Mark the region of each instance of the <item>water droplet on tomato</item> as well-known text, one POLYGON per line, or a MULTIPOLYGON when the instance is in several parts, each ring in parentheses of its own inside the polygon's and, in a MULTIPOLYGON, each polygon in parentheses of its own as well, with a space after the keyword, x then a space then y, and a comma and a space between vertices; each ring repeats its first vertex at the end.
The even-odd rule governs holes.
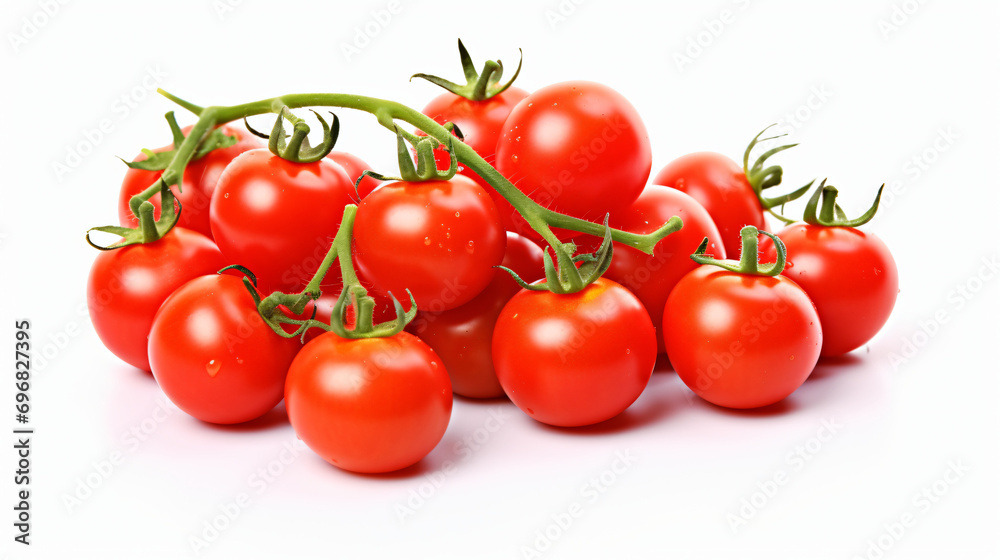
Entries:
POLYGON ((456 217, 460 217, 460 212, 458 211, 456 211, 455 214, 456 217))
POLYGON ((515 154, 511 156, 512 161, 516 161, 518 160, 518 156, 515 154))
POLYGON ((425 245, 430 245, 431 241, 429 237, 425 237, 424 242, 425 245))
POLYGON ((529 103, 528 106, 529 108, 533 106, 533 103, 529 103))
POLYGON ((794 359, 794 355, 791 355, 789 358, 790 361, 793 361, 794 359))
POLYGON ((206 365, 206 370, 210 377, 215 377, 219 372, 221 368, 221 362, 213 359, 209 361, 206 365))
POLYGON ((474 241, 470 240, 467 245, 466 249, 467 253, 471 254, 473 253, 475 249, 474 245, 474 241))
POLYGON ((224 198, 229 198, 229 194, 228 192, 224 194, 224 198))
POLYGON ((450 232, 446 232, 446 239, 450 239, 450 232))
POLYGON ((626 354, 629 355, 630 353, 630 349, 626 349, 626 354))

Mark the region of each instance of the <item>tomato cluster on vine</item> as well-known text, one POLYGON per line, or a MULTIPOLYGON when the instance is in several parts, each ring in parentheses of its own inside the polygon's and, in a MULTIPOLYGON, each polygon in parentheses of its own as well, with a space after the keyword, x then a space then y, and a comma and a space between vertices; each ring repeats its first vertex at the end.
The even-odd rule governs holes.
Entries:
POLYGON ((772 147, 751 163, 751 154, 769 139, 758 133, 744 154, 742 166, 723 154, 702 152, 680 156, 649 180, 653 151, 639 111, 607 85, 583 81, 557 83, 529 92, 501 82, 503 63, 489 60, 478 72, 459 41, 467 85, 417 74, 447 90, 419 112, 397 103, 347 94, 296 94, 230 107, 201 107, 161 92, 199 117, 196 124, 182 129, 168 112, 174 144, 143 152, 130 163, 118 195, 120 225, 93 228, 121 238, 100 250, 86 286, 95 330, 110 351, 136 368, 150 371, 165 394, 183 411, 207 423, 234 424, 259 418, 284 400, 289 420, 298 436, 323 459, 347 471, 383 473, 411 466, 433 450, 449 425, 454 395, 472 399, 505 398, 538 422, 570 428, 600 423, 621 414, 647 389, 657 359, 664 354, 689 390, 714 405, 739 409, 765 407, 786 398, 806 381, 819 359, 856 350, 878 333, 892 311, 898 289, 897 267, 883 241, 858 229, 873 217, 879 202, 858 219, 849 219, 836 201, 837 189, 816 181, 782 195, 766 196, 782 180, 782 169, 767 160, 794 145, 772 147), (340 124, 316 114, 324 139, 311 146, 309 125, 291 110, 304 107, 338 107, 368 111, 395 136, 399 176, 378 174, 352 152, 334 151, 340 124), (234 123, 260 114, 277 115, 270 135, 234 123), (800 222, 785 217, 784 207, 811 192, 800 222), (773 234, 768 222, 785 226, 773 234))

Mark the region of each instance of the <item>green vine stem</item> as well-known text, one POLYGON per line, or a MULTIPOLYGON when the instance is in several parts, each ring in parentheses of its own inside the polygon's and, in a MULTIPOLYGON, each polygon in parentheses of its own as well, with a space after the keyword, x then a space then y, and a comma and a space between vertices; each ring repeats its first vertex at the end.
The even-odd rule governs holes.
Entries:
MULTIPOLYGON (((420 112, 397 102, 364 96, 334 93, 311 93, 291 94, 239 105, 201 107, 161 90, 157 92, 200 117, 191 132, 178 149, 174 158, 164 172, 163 180, 169 184, 176 184, 195 151, 199 141, 216 126, 255 115, 282 112, 283 108, 335 107, 359 110, 372 114, 383 127, 395 133, 397 127, 395 120, 406 122, 446 145, 454 139, 448 129, 420 112)), ((456 159, 478 174, 517 210, 531 227, 554 249, 563 246, 550 227, 566 229, 601 237, 606 233, 604 225, 564 215, 540 205, 519 190, 464 142, 453 143, 456 159)), ((611 237, 615 241, 649 254, 660 240, 681 228, 683 224, 679 217, 674 216, 654 232, 647 234, 637 234, 611 228, 611 237)), ((159 181, 136 196, 130 204, 137 207, 160 190, 159 181)))
POLYGON ((765 276, 776 276, 782 272, 786 263, 786 248, 782 240, 769 232, 759 231, 755 226, 744 226, 740 232, 742 244, 740 260, 720 260, 706 254, 708 243, 708 237, 704 238, 695 253, 691 255, 691 259, 700 264, 717 266, 731 272, 750 275, 765 276), (758 237, 761 233, 772 240, 775 246, 777 256, 775 262, 764 266, 759 263, 758 237))

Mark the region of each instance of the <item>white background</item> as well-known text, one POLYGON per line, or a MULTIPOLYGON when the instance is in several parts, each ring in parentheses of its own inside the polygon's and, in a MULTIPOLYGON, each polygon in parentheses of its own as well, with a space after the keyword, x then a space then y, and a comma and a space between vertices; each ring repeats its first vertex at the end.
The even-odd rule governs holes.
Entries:
MULTIPOLYGON (((35 342, 32 546, 13 544, 13 441, 0 456, 3 553, 10 558, 184 558, 194 556, 190 540, 243 492, 250 503, 200 554, 205 558, 524 558, 528 546, 547 558, 952 558, 997 558, 998 510, 997 275, 982 264, 997 257, 998 49, 996 2, 843 1, 588 2, 421 2, 403 0, 384 25, 372 13, 388 9, 386 1, 309 2, 166 2, 153 9, 134 2, 68 3, 45 13, 46 2, 3 2, 1 179, 2 338, 12 347, 14 318, 31 318, 35 342), (739 158, 748 140, 767 123, 779 122, 801 146, 780 156, 790 187, 824 175, 842 190, 843 205, 854 215, 865 209, 879 184, 891 184, 878 217, 865 228, 884 238, 899 262, 901 294, 890 322, 870 344, 837 363, 821 363, 809 381, 780 407, 756 414, 725 411, 698 401, 670 371, 656 373, 646 392, 625 416, 596 428, 568 431, 539 426, 506 402, 456 401, 452 422, 440 446, 418 466, 393 476, 365 477, 338 471, 307 450, 281 455, 296 439, 280 410, 247 427, 220 428, 199 423, 165 404, 152 378, 122 363, 102 347, 83 312, 85 278, 95 252, 83 242, 86 228, 116 222, 116 194, 125 168, 117 159, 170 140, 162 114, 174 107, 144 87, 160 86, 198 104, 229 104, 301 91, 357 92, 392 99, 420 108, 438 91, 429 84, 406 81, 416 71, 460 78, 455 40, 461 36, 477 62, 498 56, 512 68, 521 46, 525 59, 519 86, 530 90, 571 78, 608 83, 633 101, 650 131, 656 170, 683 153, 711 149, 739 158), (54 169, 73 149, 85 154, 61 176, 54 169), (563 530, 556 524, 576 503, 581 513, 563 530), (111 120, 112 132, 86 139, 102 119, 111 120), (770 497, 763 494, 780 470, 788 476, 770 497), (109 473, 100 466, 117 452, 123 460, 109 473), (268 467, 281 474, 265 482, 255 473, 268 467), (905 513, 914 515, 910 527, 891 529, 905 513), (504 419, 498 430, 488 431, 491 413, 504 419), (77 508, 64 505, 73 494, 85 497, 77 508), (415 508, 402 522, 397 515, 400 506, 415 508)), ((344 112, 340 149, 353 151, 382 171, 393 171, 393 138, 366 115, 344 112)), ((14 428, 11 362, 0 397, 4 427, 14 428)))

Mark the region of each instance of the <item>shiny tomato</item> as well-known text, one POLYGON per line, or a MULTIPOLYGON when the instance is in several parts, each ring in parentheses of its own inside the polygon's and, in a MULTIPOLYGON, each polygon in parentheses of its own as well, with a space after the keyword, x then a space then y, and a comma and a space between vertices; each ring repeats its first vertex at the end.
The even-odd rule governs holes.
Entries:
POLYGON ((663 333, 667 353, 674 368, 684 383, 703 399, 719 406, 742 409, 766 406, 782 400, 796 390, 809 376, 818 360, 823 338, 817 313, 805 292, 793 282, 782 276, 754 276, 732 272, 710 265, 701 265, 678 282, 667 299, 664 312, 663 333))
POLYGON ((496 373, 502 387, 515 405, 537 421, 558 426, 583 426, 607 420, 621 413, 637 399, 649 381, 656 358, 655 330, 641 302, 621 285, 601 277, 578 293, 569 294, 521 290, 504 307, 496 324, 493 337, 493 357, 496 373))
POLYGON ((106 347, 119 358, 136 367, 148 371, 150 367, 147 351, 147 340, 156 312, 171 293, 189 280, 205 274, 211 274, 226 266, 225 259, 213 242, 204 235, 176 226, 162 238, 154 243, 134 245, 99 253, 91 268, 87 285, 88 310, 96 332, 106 347))
MULTIPOLYGON (((211 238, 212 234, 209 217, 209 207, 212 195, 224 169, 232 160, 245 151, 259 147, 259 141, 242 128, 222 126, 225 133, 238 139, 238 143, 230 147, 213 150, 201 158, 190 162, 185 169, 180 189, 176 186, 171 187, 182 208, 177 225, 203 234, 211 238)), ((119 195, 118 209, 120 224, 127 227, 136 227, 139 223, 129 206, 130 198, 148 188, 161 176, 162 172, 128 168, 119 195)), ((160 212, 160 195, 156 194, 149 200, 155 206, 154 217, 158 219, 160 212)), ((166 146, 153 151, 158 152, 170 150, 174 146, 166 146)), ((142 161, 146 159, 145 154, 141 154, 133 161, 142 161)), ((186 134, 190 132, 192 125, 182 129, 186 134)))
MULTIPOLYGON (((877 236, 849 227, 828 227, 801 223, 788 226, 778 233, 787 248, 788 262, 782 274, 793 280, 805 291, 816 306, 823 332, 822 356, 836 356, 858 348, 870 340, 882 327, 888 319, 894 306, 898 292, 898 270, 888 247, 877 236)), ((774 258, 774 248, 771 242, 761 242, 763 258, 774 258)))
POLYGON ((285 391, 285 402, 290 422, 299 438, 326 461, 345 470, 364 473, 380 473, 398 470, 416 464, 437 445, 447 428, 452 408, 452 396, 449 378, 439 357, 425 344, 409 333, 402 332, 391 337, 348 340, 331 333, 324 333, 304 346, 289 368, 285 391))
MULTIPOLYGON (((505 122, 497 147, 496 168, 519 189, 541 205, 575 217, 601 222, 607 212, 613 215, 637 199, 650 173, 651 153, 647 131, 636 110, 623 96, 607 86, 590 82, 575 81, 550 85, 527 96, 516 105, 505 122)), ((508 229, 536 239, 537 235, 518 215, 505 212, 502 216, 508 229)))
POLYGON ((297 340, 280 337, 261 319, 253 299, 240 277, 216 274, 195 278, 180 288, 169 297, 156 315, 149 336, 149 357, 154 377, 166 396, 183 411, 205 422, 228 424, 245 422, 262 416, 281 401, 288 367, 301 345, 297 340))
POLYGON ((371 282, 375 292, 384 296, 390 292, 402 302, 407 301, 406 289, 411 290, 419 309, 433 311, 452 309, 471 300, 487 286, 495 274, 494 266, 500 263, 504 255, 505 238, 499 217, 489 195, 471 179, 458 175, 448 181, 397 182, 384 185, 360 202, 354 226, 354 246, 359 275, 371 282))
MULTIPOLYGON (((346 205, 355 202, 356 195, 352 182, 342 167, 328 160, 311 163, 297 163, 286 160, 263 148, 246 152, 233 160, 221 176, 211 203, 211 224, 219 249, 233 263, 245 266, 255 274, 264 293, 274 290, 299 291, 309 281, 324 258, 336 234, 346 205)), ((331 286, 339 284, 339 274, 334 267, 324 281, 331 286)))
MULTIPOLYGON (((372 169, 364 160, 348 152, 336 151, 331 151, 326 157, 338 164, 343 168, 351 180, 356 183, 363 172, 372 169)), ((364 198, 379 186, 382 182, 368 175, 357 186, 357 191, 360 198, 364 198)))
POLYGON ((654 184, 672 187, 689 195, 699 202, 710 214, 721 235, 727 254, 738 259, 740 250, 740 229, 749 224, 761 230, 767 230, 763 209, 742 167, 730 158, 722 154, 711 152, 698 152, 679 157, 665 166, 653 179, 654 184))
POLYGON ((719 259, 726 259, 726 254, 721 237, 709 214, 696 200, 684 193, 671 188, 653 185, 647 187, 634 203, 611 218, 610 226, 627 231, 642 234, 653 232, 674 215, 683 219, 683 227, 663 239, 655 246, 653 256, 616 242, 612 262, 605 276, 625 286, 641 300, 657 330, 658 350, 665 351, 660 330, 663 320, 663 309, 669 293, 681 278, 699 265, 688 257, 704 238, 709 238, 709 252, 719 259))
MULTIPOLYGON (((501 311, 510 298, 522 289, 506 271, 498 271, 486 289, 469 302, 456 308, 438 313, 421 311, 407 329, 417 335, 441 357, 451 380, 454 394, 474 398, 493 398, 505 396, 494 370, 492 358, 492 340, 494 327, 501 311)), ((526 282, 533 282, 544 277, 542 250, 534 242, 508 231, 505 255, 501 265, 515 271, 526 282)))

